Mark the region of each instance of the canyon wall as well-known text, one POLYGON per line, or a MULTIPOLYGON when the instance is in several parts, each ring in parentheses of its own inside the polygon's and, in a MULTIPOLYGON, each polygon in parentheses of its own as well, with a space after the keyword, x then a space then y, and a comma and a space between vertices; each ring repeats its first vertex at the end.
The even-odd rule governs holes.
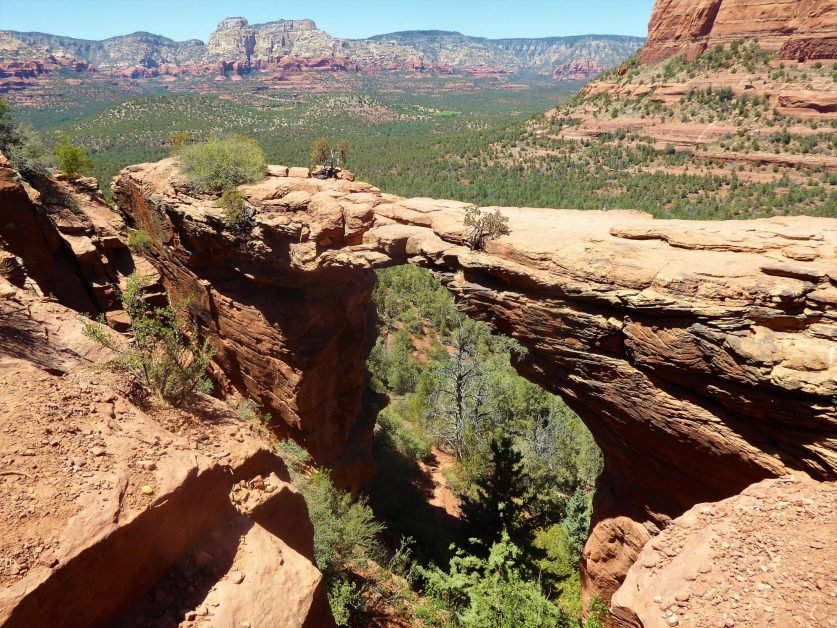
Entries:
POLYGON ((776 51, 780 59, 837 59, 837 7, 832 0, 658 0, 655 4, 650 22, 647 42, 640 55, 640 60, 649 63, 678 54, 684 54, 691 59, 710 47, 735 41, 746 41, 757 38, 764 49, 776 51))
POLYGON ((155 244, 150 259, 175 297, 190 296, 193 310, 220 351, 219 361, 231 383, 260 401, 322 459, 353 460, 350 483, 369 473, 368 445, 373 424, 363 404, 365 356, 372 338, 370 294, 373 268, 408 262, 428 267, 443 281, 470 315, 519 340, 529 350, 516 367, 531 380, 564 397, 588 425, 604 453, 605 467, 596 495, 593 530, 582 557, 585 593, 610 599, 647 540, 694 504, 728 498, 758 480, 797 472, 821 481, 837 476, 837 248, 837 225, 834 220, 794 217, 749 221, 707 222, 657 220, 638 212, 501 208, 510 220, 510 234, 488 242, 484 252, 465 247, 464 203, 390 196, 365 183, 311 180, 303 169, 270 168, 270 176, 259 184, 241 187, 253 217, 244 233, 225 230, 217 199, 192 193, 170 160, 128 168, 116 179, 115 196, 129 223, 151 231, 155 244))
MULTIPOLYGON (((367 406, 362 395, 366 382, 364 363, 374 339, 374 312, 371 295, 375 279, 371 267, 359 265, 343 254, 335 259, 317 254, 316 241, 329 243, 344 230, 330 214, 337 203, 328 195, 318 194, 317 184, 300 181, 296 189, 286 186, 273 189, 251 188, 250 199, 272 209, 277 220, 260 221, 257 234, 247 237, 231 237, 224 229, 219 206, 209 198, 189 195, 169 159, 152 168, 128 168, 113 186, 114 199, 130 224, 149 233, 154 243, 149 257, 173 300, 188 300, 190 309, 213 341, 223 378, 222 387, 237 389, 272 413, 282 427, 307 447, 316 461, 335 469, 335 476, 344 486, 357 486, 375 471, 370 452, 375 411, 367 406)), ((371 205, 358 198, 356 220, 372 221, 371 205)))

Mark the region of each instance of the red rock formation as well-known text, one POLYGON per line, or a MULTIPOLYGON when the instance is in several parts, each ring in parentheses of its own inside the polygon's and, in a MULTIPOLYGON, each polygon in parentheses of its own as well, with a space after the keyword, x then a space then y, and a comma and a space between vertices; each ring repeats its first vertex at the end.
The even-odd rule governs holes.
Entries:
MULTIPOLYGON (((71 184, 59 177, 51 182, 50 198, 44 201, 39 193, 21 181, 4 157, 0 157, 0 248, 21 260, 19 265, 25 272, 17 275, 16 282, 20 287, 26 286, 43 295, 53 295, 59 302, 78 311, 93 315, 104 313, 115 324, 123 324, 127 320, 117 297, 119 284, 137 267, 119 232, 125 228, 121 220, 110 208, 102 197, 95 179, 85 177, 71 184)), ((153 268, 145 268, 146 273, 154 273, 153 268)))
POLYGON ((758 38, 763 48, 777 51, 782 59, 837 59, 837 7, 832 0, 775 0, 755 2, 751 0, 657 0, 651 18, 647 42, 640 56, 641 61, 649 63, 677 54, 685 54, 688 59, 717 44, 728 44, 736 40, 747 40, 758 38))
POLYGON ((694 504, 729 497, 756 481, 798 470, 822 480, 837 476, 837 411, 832 401, 837 392, 837 229, 831 220, 800 217, 740 222, 658 221, 638 212, 588 212, 506 208, 512 233, 489 243, 483 253, 464 247, 464 203, 393 197, 362 183, 286 178, 278 167, 262 184, 241 188, 255 208, 253 231, 241 241, 222 229, 216 201, 190 196, 169 160, 125 169, 114 188, 121 210, 156 233, 155 261, 176 296, 192 295, 205 327, 215 339, 229 377, 311 440, 316 450, 334 455, 345 449, 351 430, 368 436, 371 426, 361 414, 362 380, 357 376, 370 338, 358 321, 368 309, 370 267, 410 261, 432 268, 471 315, 518 339, 529 351, 517 366, 525 375, 563 397, 587 423, 605 454, 605 467, 596 496, 593 531, 583 556, 585 594, 610 599, 646 541, 694 504))
POLYGON ((136 407, 122 376, 97 369, 96 364, 113 357, 82 335, 79 313, 12 287, 0 277, 0 454, 2 461, 0 515, 0 624, 6 627, 122 625, 176 625, 190 614, 206 616, 218 625, 333 626, 320 573, 313 564, 313 531, 304 500, 290 484, 285 465, 226 404, 205 396, 196 401, 188 412, 136 407), (173 576, 177 579, 163 589, 159 583, 173 576), (156 604, 141 603, 148 592, 156 604))
MULTIPOLYGON (((260 223, 256 246, 233 242, 222 228, 220 209, 213 202, 200 220, 195 220, 183 199, 189 198, 169 159, 149 170, 138 168, 124 170, 114 186, 114 196, 129 222, 148 231, 154 240, 153 262, 161 272, 164 284, 174 299, 190 298, 190 308, 215 342, 216 360, 234 386, 266 407, 283 428, 305 444, 317 462, 334 467, 336 481, 354 487, 372 474, 371 443, 374 412, 365 408, 362 395, 366 382, 364 363, 374 339, 374 311, 370 300, 375 278, 372 270, 338 260, 321 265, 315 251, 318 244, 326 246, 343 234, 341 207, 327 195, 318 195, 315 180, 296 179, 299 189, 288 195, 279 195, 276 189, 257 187, 247 191, 250 201, 287 210, 277 223, 260 223), (300 220, 285 220, 294 213, 300 220)), ((371 219, 371 202, 357 207, 358 229, 371 219)))
POLYGON ((575 61, 558 66, 553 72, 552 77, 556 80, 576 81, 589 79, 605 71, 607 69, 596 62, 589 60, 575 61))

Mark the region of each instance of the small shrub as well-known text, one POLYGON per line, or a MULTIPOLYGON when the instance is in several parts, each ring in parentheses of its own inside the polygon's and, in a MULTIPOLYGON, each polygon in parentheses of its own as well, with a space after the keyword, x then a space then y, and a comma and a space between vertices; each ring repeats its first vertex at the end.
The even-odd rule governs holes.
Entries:
POLYGON ((93 168, 93 164, 87 152, 83 149, 74 145, 64 138, 58 145, 55 150, 56 162, 57 166, 66 176, 68 180, 72 181, 77 179, 81 176, 90 173, 93 168))
POLYGON ((194 139, 189 132, 176 132, 171 134, 169 141, 170 149, 172 155, 177 155, 183 147, 194 139))
POLYGON ((233 136, 225 139, 214 138, 202 143, 183 146, 178 154, 178 163, 190 184, 205 192, 216 192, 263 179, 266 175, 267 165, 263 150, 255 140, 241 136, 233 136))
POLYGON ((330 158, 331 154, 331 149, 328 141, 324 138, 318 138, 313 142, 311 152, 311 167, 322 166, 326 165, 330 158))
POLYGON ((33 184, 41 182, 49 177, 50 159, 47 152, 41 143, 39 138, 31 128, 22 129, 21 141, 8 147, 6 153, 10 162, 25 180, 33 184))
POLYGON ((196 332, 188 327, 184 314, 185 304, 171 305, 161 308, 152 308, 142 300, 143 280, 134 273, 129 278, 122 296, 123 305, 131 318, 130 331, 133 339, 127 346, 105 331, 102 324, 91 321, 85 323, 83 334, 115 352, 117 357, 106 364, 107 367, 127 372, 133 375, 151 392, 175 406, 181 406, 194 392, 211 392, 211 383, 207 376, 207 370, 213 355, 212 349, 207 340, 201 341, 196 332))
POLYGON ((417 571, 424 581, 426 595, 431 606, 432 612, 424 611, 425 616, 444 625, 459 625, 471 627, 492 626, 499 628, 514 628, 522 626, 568 626, 566 617, 547 597, 538 580, 529 577, 524 566, 524 553, 504 534, 500 541, 492 545, 487 559, 466 554, 460 550, 450 562, 448 573, 435 566, 429 568, 417 567, 417 571))
POLYGON ((151 249, 153 242, 151 236, 147 231, 140 229, 136 230, 130 230, 127 241, 128 247, 135 252, 141 252, 148 251, 151 249))
POLYGON ((465 226, 470 228, 467 239, 468 245, 472 250, 481 250, 484 246, 486 240, 495 238, 501 235, 509 233, 508 222, 508 217, 504 216, 498 209, 493 212, 482 212, 478 207, 471 207, 466 210, 464 222, 465 226))
POLYGON ((246 203, 246 199, 242 193, 233 188, 225 191, 218 202, 222 209, 224 223, 227 228, 233 230, 241 226, 246 217, 245 211, 246 203))

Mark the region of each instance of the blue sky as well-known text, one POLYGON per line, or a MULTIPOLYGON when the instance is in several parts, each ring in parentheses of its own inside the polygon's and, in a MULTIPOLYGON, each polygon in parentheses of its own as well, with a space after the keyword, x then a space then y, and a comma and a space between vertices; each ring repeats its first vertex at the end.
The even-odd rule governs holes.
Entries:
POLYGON ((455 30, 470 35, 489 37, 537 37, 586 34, 619 34, 645 36, 654 0, 314 0, 307 2, 284 0, 0 0, 0 29, 44 32, 88 39, 98 39, 140 31, 149 31, 178 40, 196 38, 205 41, 221 19, 231 16, 243 16, 253 23, 284 19, 314 18, 319 27, 338 37, 360 38, 400 30, 427 29, 455 30))

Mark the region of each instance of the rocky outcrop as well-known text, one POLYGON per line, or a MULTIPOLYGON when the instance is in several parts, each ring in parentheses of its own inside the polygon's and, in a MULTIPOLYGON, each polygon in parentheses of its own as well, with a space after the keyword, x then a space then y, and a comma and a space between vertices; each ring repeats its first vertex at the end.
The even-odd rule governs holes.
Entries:
MULTIPOLYGON (((129 223, 150 233, 154 243, 149 259, 156 266, 170 295, 176 300, 189 299, 189 307, 216 346, 216 360, 228 379, 227 386, 240 390, 273 414, 278 426, 304 444, 318 463, 331 466, 342 485, 357 486, 375 470, 370 456, 374 412, 366 408, 363 397, 366 380, 364 362, 374 340, 374 312, 370 301, 375 279, 371 267, 342 254, 321 256, 318 247, 329 246, 343 239, 342 207, 330 194, 322 193, 315 179, 275 178, 244 190, 250 202, 271 210, 258 213, 256 226, 248 237, 233 237, 224 229, 221 210, 214 198, 192 196, 174 168, 172 159, 153 166, 127 168, 113 186, 114 197, 129 223)), ((349 215, 359 243, 363 230, 371 225, 374 194, 356 196, 349 215)), ((345 181, 346 189, 365 190, 371 186, 345 181)), ((291 169, 293 174, 309 175, 307 169, 291 169)))
POLYGON ((764 49, 775 50, 781 59, 837 59, 837 9, 831 0, 774 0, 763 2, 744 0, 657 0, 650 21, 648 39, 639 58, 648 64, 681 53, 690 59, 712 46, 757 38, 764 49))
POLYGON ((589 60, 580 60, 560 65, 553 71, 552 76, 554 80, 564 80, 573 81, 586 80, 596 76, 607 69, 595 61, 589 60))
POLYGON ((96 368, 111 356, 82 335, 79 313, 15 287, 0 278, 0 478, 0 525, 0 623, 5 627, 123 625, 191 626, 197 617, 220 625, 333 626, 319 570, 313 565, 313 532, 304 501, 291 485, 284 463, 234 411, 214 398, 200 397, 185 412, 136 404, 137 395, 123 376, 96 368))
POLYGON ((41 194, 23 181, 0 154, 0 249, 10 270, 9 278, 20 287, 28 287, 43 295, 53 295, 61 303, 78 311, 94 315, 119 310, 118 284, 135 269, 134 261, 119 233, 123 225, 101 196, 95 179, 82 179, 70 184, 60 177, 46 182, 45 194, 41 194))
POLYGON ((231 382, 268 406, 322 456, 338 457, 359 434, 366 443, 372 426, 363 412, 363 357, 371 339, 361 321, 371 312, 369 301, 373 267, 409 262, 430 267, 457 297, 464 310, 520 341, 528 350, 516 367, 529 378, 565 398, 591 429, 606 458, 596 497, 593 529, 583 558, 585 593, 611 598, 646 541, 696 503, 716 501, 738 493, 753 482, 797 471, 822 481, 837 476, 837 411, 833 401, 837 391, 837 227, 832 220, 800 217, 736 222, 657 221, 642 213, 501 208, 510 219, 510 234, 488 242, 485 252, 465 247, 464 202, 392 197, 362 183, 289 178, 286 169, 274 168, 265 182, 241 188, 255 212, 249 236, 238 236, 224 230, 215 199, 190 194, 170 160, 124 169, 114 189, 119 205, 130 221, 154 231, 154 261, 175 296, 192 295, 196 313, 218 347, 231 382))
POLYGON ((676 520, 642 550, 622 586, 613 598, 613 610, 621 625, 667 628, 674 626, 758 626, 827 625, 837 614, 837 585, 833 576, 837 567, 837 537, 832 533, 837 527, 837 484, 790 477, 763 481, 748 488, 741 494, 717 503, 697 505, 676 520))

